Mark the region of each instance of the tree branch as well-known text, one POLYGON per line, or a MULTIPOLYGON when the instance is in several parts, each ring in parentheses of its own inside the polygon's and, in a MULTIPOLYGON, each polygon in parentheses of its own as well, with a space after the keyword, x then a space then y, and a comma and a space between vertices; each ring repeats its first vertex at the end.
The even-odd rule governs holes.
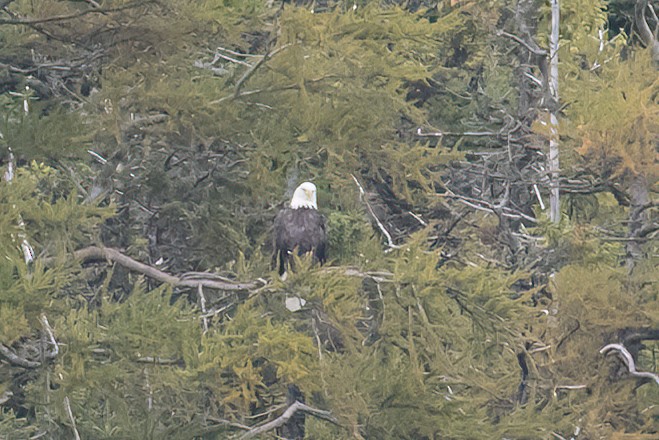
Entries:
POLYGON ((538 220, 521 212, 505 206, 496 206, 489 202, 456 194, 449 190, 443 194, 438 194, 439 196, 454 199, 466 205, 478 210, 492 213, 496 213, 497 210, 501 211, 501 215, 504 217, 516 219, 523 219, 537 224, 538 220))
POLYGON ((78 432, 75 419, 72 412, 69 399, 66 395, 63 402, 66 410, 67 415, 69 418, 71 425, 71 427, 74 433, 74 439, 76 440, 80 440, 81 438, 78 432))
MULTIPOLYGON (((74 257, 83 261, 106 260, 115 262, 129 269, 161 282, 169 284, 175 287, 181 287, 198 288, 199 286, 222 290, 236 291, 239 290, 249 290, 261 287, 264 283, 262 280, 244 283, 237 283, 213 279, 213 274, 208 274, 208 278, 185 279, 185 275, 178 277, 167 273, 133 259, 112 248, 104 248, 93 246, 74 251, 74 257)), ((45 261, 46 265, 55 259, 50 258, 45 261)))
POLYGON ((513 34, 503 31, 497 31, 497 35, 506 37, 511 39, 515 41, 526 48, 530 52, 536 55, 541 56, 547 56, 547 51, 537 46, 534 42, 530 43, 525 41, 521 38, 513 34))
POLYGON ((650 28, 646 18, 646 9, 652 7, 647 0, 638 0, 635 5, 635 22, 639 36, 645 46, 651 49, 652 57, 655 62, 659 62, 659 42, 650 28))
POLYGON ((289 406, 283 414, 274 420, 258 427, 252 429, 242 435, 238 440, 243 440, 252 438, 258 435, 284 425, 297 411, 302 411, 319 418, 340 426, 337 419, 331 415, 329 411, 320 410, 306 405, 296 400, 291 406, 289 406))
POLYGON ((351 174, 351 176, 355 182, 359 189, 360 193, 360 197, 364 202, 370 214, 387 240, 388 247, 392 249, 397 249, 401 247, 396 245, 395 245, 391 236, 384 226, 380 221, 376 215, 374 211, 366 199, 364 189, 355 176, 351 174))
POLYGON ((33 369, 37 368, 41 366, 41 362, 30 361, 21 357, 16 354, 8 347, 0 342, 0 356, 6 360, 12 365, 20 367, 29 369, 33 369))
POLYGON ((4 24, 15 25, 26 25, 30 26, 32 25, 76 19, 91 14, 104 14, 118 12, 146 5, 152 3, 157 3, 157 0, 142 0, 134 2, 116 8, 98 9, 100 8, 92 9, 88 9, 74 14, 64 15, 58 15, 40 19, 0 19, 0 25, 4 24))
POLYGON ((636 369, 635 362, 632 355, 629 352, 622 344, 609 344, 600 349, 600 353, 603 354, 611 350, 617 350, 619 353, 621 358, 628 368, 629 372, 632 376, 653 379, 659 386, 659 375, 649 372, 638 372, 636 369))
POLYGON ((268 52, 263 55, 261 59, 247 70, 236 83, 235 89, 233 97, 235 99, 241 95, 240 92, 245 82, 254 74, 256 70, 260 67, 269 59, 275 55, 279 52, 285 49, 291 45, 289 44, 281 47, 277 49, 272 52, 268 52))

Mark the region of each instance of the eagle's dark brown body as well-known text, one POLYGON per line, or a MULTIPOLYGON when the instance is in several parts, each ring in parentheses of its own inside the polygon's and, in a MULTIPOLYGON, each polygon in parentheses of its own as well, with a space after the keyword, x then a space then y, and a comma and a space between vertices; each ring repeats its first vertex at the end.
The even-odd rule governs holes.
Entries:
POLYGON ((290 264, 292 252, 297 249, 297 254, 302 255, 312 251, 315 260, 323 264, 326 259, 327 238, 325 217, 314 208, 301 207, 296 209, 292 208, 286 208, 279 212, 274 222, 274 241, 275 253, 272 261, 277 264, 279 274, 283 275, 290 264))

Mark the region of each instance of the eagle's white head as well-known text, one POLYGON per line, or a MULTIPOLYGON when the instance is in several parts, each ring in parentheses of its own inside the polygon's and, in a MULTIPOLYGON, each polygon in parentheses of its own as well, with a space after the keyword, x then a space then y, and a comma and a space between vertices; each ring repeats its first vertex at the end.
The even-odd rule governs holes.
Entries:
POLYGON ((317 209, 317 202, 316 187, 313 183, 309 182, 304 182, 296 188, 291 201, 290 205, 292 209, 307 208, 313 209, 317 209))

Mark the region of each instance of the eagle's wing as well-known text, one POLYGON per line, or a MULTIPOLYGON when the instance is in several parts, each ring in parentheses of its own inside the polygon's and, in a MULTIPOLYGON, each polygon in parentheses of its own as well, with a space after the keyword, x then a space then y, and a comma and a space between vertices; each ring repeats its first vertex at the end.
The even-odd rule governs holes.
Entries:
POLYGON ((321 264, 325 263, 327 257, 326 253, 327 249, 327 231, 326 218, 321 214, 317 212, 318 218, 318 234, 316 242, 314 246, 314 254, 315 256, 321 264))

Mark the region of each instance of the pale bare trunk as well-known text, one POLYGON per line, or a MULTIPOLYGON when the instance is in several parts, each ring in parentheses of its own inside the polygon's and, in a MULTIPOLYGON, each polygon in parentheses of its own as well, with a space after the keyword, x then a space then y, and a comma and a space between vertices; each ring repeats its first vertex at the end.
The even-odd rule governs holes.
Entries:
POLYGON ((560 22, 560 9, 558 0, 551 0, 551 9, 552 15, 550 41, 550 73, 549 77, 550 109, 550 134, 549 147, 548 168, 550 175, 550 220, 555 223, 560 222, 560 198, 559 175, 559 142, 557 113, 559 108, 558 71, 559 24, 560 22))

